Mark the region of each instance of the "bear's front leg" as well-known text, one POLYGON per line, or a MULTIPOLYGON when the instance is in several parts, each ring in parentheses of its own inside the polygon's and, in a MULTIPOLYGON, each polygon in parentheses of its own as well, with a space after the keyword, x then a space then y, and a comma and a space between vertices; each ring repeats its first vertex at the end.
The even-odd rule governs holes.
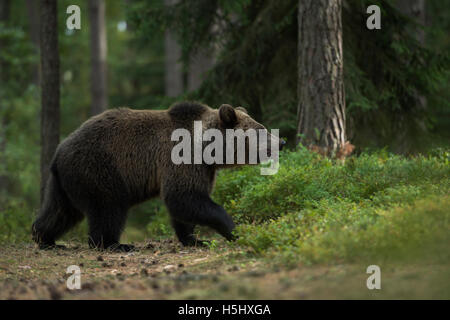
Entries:
POLYGON ((184 223, 174 219, 171 219, 171 222, 177 236, 177 237, 184 247, 185 246, 191 246, 204 247, 206 246, 211 242, 207 240, 201 240, 196 237, 195 238, 194 231, 195 225, 191 224, 184 223))
POLYGON ((211 227, 223 236, 229 241, 236 240, 232 233, 235 225, 231 218, 221 206, 213 202, 207 194, 197 192, 173 193, 169 192, 164 195, 164 200, 167 207, 173 220, 179 222, 174 227, 178 237, 182 243, 191 241, 195 239, 193 235, 193 226, 191 231, 189 226, 200 225, 211 227))

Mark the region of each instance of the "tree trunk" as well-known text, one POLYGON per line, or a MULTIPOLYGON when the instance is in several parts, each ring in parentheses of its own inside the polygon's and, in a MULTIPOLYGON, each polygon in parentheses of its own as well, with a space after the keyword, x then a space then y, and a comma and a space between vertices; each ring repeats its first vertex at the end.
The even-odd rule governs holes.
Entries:
MULTIPOLYGON (((29 23, 29 30, 30 38, 32 42, 35 49, 36 55, 39 56, 40 39, 39 24, 40 26, 39 17, 39 8, 38 4, 40 4, 35 0, 27 0, 26 3, 27 14, 29 23)), ((40 77, 39 64, 36 65, 33 71, 33 83, 38 86, 39 85, 40 77)))
MULTIPOLYGON (((426 0, 397 0, 397 7, 403 14, 416 21, 419 25, 426 26, 426 0)), ((420 28, 416 28, 411 31, 415 33, 415 37, 420 44, 425 45, 425 33, 424 29, 420 28)), ((427 102, 425 97, 418 94, 417 97, 417 106, 421 109, 426 109, 427 102)))
POLYGON ((206 76, 206 72, 210 70, 214 64, 214 55, 210 52, 201 49, 190 57, 188 77, 188 91, 196 90, 200 87, 206 76))
POLYGON ((351 145, 346 142, 346 134, 345 101, 343 74, 342 23, 341 18, 342 0, 299 0, 298 13, 298 118, 298 127, 297 132, 301 135, 297 141, 325 155, 343 157, 353 150, 351 145))
POLYGON ((9 19, 10 7, 10 0, 0 0, 0 23, 4 23, 3 24, 7 23, 8 19, 9 19))
MULTIPOLYGON (((165 92, 166 96, 173 97, 180 95, 183 91, 183 77, 182 64, 180 60, 181 56, 181 48, 176 39, 174 35, 170 30, 166 30, 165 35, 165 92)), ((179 0, 164 0, 165 6, 171 6, 176 4, 179 0)))
MULTIPOLYGON (((201 48, 195 53, 191 54, 189 63, 187 85, 187 89, 190 91, 197 90, 202 84, 206 77, 206 73, 214 66, 218 52, 219 52, 220 48, 218 43, 211 48, 205 49, 201 48)), ((223 26, 216 22, 215 22, 212 27, 210 31, 213 34, 221 34, 223 26)), ((218 9, 218 15, 222 15, 220 9, 218 9)), ((236 16, 232 18, 237 19, 236 16)))
MULTIPOLYGON (((418 23, 425 26, 426 20, 425 0, 397 0, 397 8, 405 15, 416 21, 418 23)), ((421 44, 425 44, 425 33, 423 29, 418 28, 415 30, 416 38, 421 44)))
MULTIPOLYGON (((0 96, 0 164, 3 168, 0 168, 0 198, 1 200, 1 195, 8 187, 8 175, 1 172, 6 169, 4 166, 6 162, 4 153, 6 148, 6 132, 7 120, 5 108, 2 104, 3 100, 0 96)), ((8 23, 10 11, 10 0, 0 0, 0 24, 7 25, 8 23)), ((0 88, 4 82, 8 81, 7 77, 4 71, 5 69, 1 60, 0 63, 0 88)), ((1 42, 0 40, 0 53, 2 48, 8 44, 1 42)))
POLYGON ((40 36, 41 46, 41 63, 42 77, 41 86, 42 90, 41 95, 41 193, 41 201, 42 203, 45 185, 49 175, 49 168, 51 161, 59 142, 60 110, 59 54, 58 49, 58 34, 57 11, 57 0, 41 0, 40 18, 41 24, 41 32, 40 36))
MULTIPOLYGON (((394 124, 396 132, 396 137, 394 140, 394 151, 398 153, 407 153, 414 149, 415 141, 411 138, 416 134, 414 128, 419 128, 423 133, 427 132, 426 117, 422 116, 410 119, 406 114, 400 114, 398 119, 394 124)), ((425 26, 426 20, 425 0, 396 0, 396 8, 403 14, 413 20, 420 25, 425 26)), ((415 91, 413 104, 417 111, 425 114, 427 107, 427 98, 415 91)), ((408 31, 412 33, 421 45, 425 45, 425 31, 421 28, 415 27, 408 31)))
POLYGON ((105 4, 104 0, 89 0, 90 39, 91 53, 91 94, 92 98, 91 111, 91 115, 98 114, 106 110, 108 105, 107 86, 107 43, 105 23, 105 4))

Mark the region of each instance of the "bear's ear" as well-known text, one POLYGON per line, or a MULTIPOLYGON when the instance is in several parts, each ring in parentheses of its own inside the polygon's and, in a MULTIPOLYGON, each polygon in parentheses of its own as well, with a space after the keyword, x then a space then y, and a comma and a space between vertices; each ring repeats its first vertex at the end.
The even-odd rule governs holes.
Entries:
POLYGON ((227 104, 223 104, 219 109, 219 116, 220 120, 227 128, 234 127, 237 122, 237 118, 236 113, 233 107, 227 104))
POLYGON ((238 106, 240 107, 236 107, 235 110, 238 110, 244 112, 246 114, 248 114, 248 112, 244 107, 238 106))

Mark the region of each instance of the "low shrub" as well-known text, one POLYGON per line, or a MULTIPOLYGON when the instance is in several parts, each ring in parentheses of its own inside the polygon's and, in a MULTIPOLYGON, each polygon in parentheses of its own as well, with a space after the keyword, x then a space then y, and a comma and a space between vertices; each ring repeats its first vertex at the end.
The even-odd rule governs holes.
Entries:
POLYGON ((449 197, 450 168, 444 151, 436 155, 420 156, 408 158, 380 152, 351 157, 344 162, 334 161, 312 153, 303 148, 297 151, 284 152, 281 156, 280 171, 274 176, 260 176, 258 167, 220 172, 214 198, 223 205, 238 223, 239 244, 250 247, 256 253, 271 256, 276 255, 293 262, 315 263, 336 260, 352 261, 376 257, 384 259, 415 256, 419 253, 436 252, 436 250, 421 250, 423 245, 444 243, 448 244, 449 216, 449 197))

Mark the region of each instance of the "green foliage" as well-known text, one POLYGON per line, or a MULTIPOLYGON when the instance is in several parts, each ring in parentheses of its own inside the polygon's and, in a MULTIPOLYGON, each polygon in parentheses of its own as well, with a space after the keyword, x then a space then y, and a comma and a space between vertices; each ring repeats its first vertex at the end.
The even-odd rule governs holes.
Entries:
MULTIPOLYGON (((402 152, 420 151, 423 145, 428 146, 431 141, 419 141, 427 130, 437 129, 440 134, 445 134, 439 114, 447 114, 449 107, 448 91, 450 59, 447 46, 441 44, 448 43, 448 25, 445 14, 439 11, 449 10, 449 5, 438 1, 430 1, 427 9, 431 16, 437 16, 431 27, 426 28, 426 38, 431 40, 425 45, 417 41, 417 24, 409 18, 402 15, 390 1, 351 0, 343 8, 344 70, 349 133, 350 140, 358 147, 382 147, 389 146, 391 150, 402 152), (366 8, 372 4, 378 4, 382 10, 382 30, 369 30, 365 27, 367 17, 366 8), (425 110, 418 102, 419 95, 431 99, 425 110)), ((141 41, 147 41, 153 32, 171 29, 177 33, 183 50, 183 61, 187 63, 189 55, 197 50, 217 46, 221 48, 217 63, 198 92, 189 93, 188 97, 204 101, 212 105, 219 105, 225 101, 232 104, 245 106, 255 118, 268 126, 281 129, 281 135, 294 142, 296 125, 297 93, 297 62, 296 55, 298 38, 297 7, 298 1, 244 0, 220 1, 189 1, 185 0, 172 7, 163 6, 162 1, 150 7, 144 1, 140 1, 131 15, 141 41)))
MULTIPOLYGON (((0 183, 0 213, 2 241, 16 241, 29 240, 31 222, 39 208, 40 182, 40 129, 39 124, 40 100, 39 89, 34 82, 33 78, 39 63, 38 50, 31 41, 29 20, 25 0, 11 1, 10 19, 6 25, 0 25, 0 70, 0 182, 4 180, 5 184, 0 183)), ((125 106, 141 108, 168 106, 172 100, 163 97, 163 63, 164 59, 162 34, 153 34, 153 39, 145 45, 136 42, 132 30, 118 31, 117 24, 126 20, 125 1, 108 1, 106 5, 106 21, 108 44, 108 86, 110 107, 125 106)), ((90 56, 89 33, 90 29, 86 0, 59 0, 58 5, 58 17, 61 93, 61 140, 68 135, 90 116, 90 56), (70 31, 65 28, 67 15, 64 10, 71 4, 79 5, 82 13, 81 22, 81 30, 70 31)), ((85 223, 69 234, 64 239, 85 238, 87 227, 85 223)), ((145 229, 152 213, 150 209, 150 214, 143 220, 139 214, 132 216, 141 223, 140 228, 145 229)), ((138 223, 130 222, 133 226, 138 223)))
POLYGON ((310 152, 303 148, 298 151, 282 152, 279 172, 272 176, 259 176, 259 168, 246 168, 241 171, 225 172, 218 177, 215 198, 240 221, 247 222, 259 222, 275 218, 288 213, 315 206, 323 200, 338 201, 342 199, 357 203, 361 201, 369 200, 373 202, 372 198, 388 190, 398 188, 405 185, 418 187, 439 182, 445 176, 449 174, 449 167, 438 158, 420 156, 413 159, 409 159, 384 153, 369 154, 365 153, 357 157, 350 158, 343 164, 338 163, 310 152))
MULTIPOLYGON (((33 48, 27 37, 26 33, 22 29, 3 25, 0 22, 0 42, 2 46, 0 53, 1 77, 0 96, 2 99, 2 106, 8 107, 8 98, 15 98, 19 93, 23 92, 24 87, 28 86, 29 84, 28 80, 33 66, 37 61, 37 56, 33 50, 33 48), (14 79, 14 81, 7 81, 10 79, 14 79)), ((0 111, 5 112, 6 109, 2 108, 0 111)))
POLYGON ((239 243, 249 247, 260 254, 285 258, 290 262, 300 262, 309 263, 345 259, 349 261, 377 257, 385 259, 422 253, 430 249, 419 251, 422 246, 439 243, 448 243, 448 193, 450 189, 450 170, 447 157, 437 156, 406 158, 382 152, 370 154, 366 153, 349 159, 344 163, 335 162, 303 149, 282 154, 279 172, 273 176, 260 176, 258 168, 247 168, 223 173, 219 176, 214 196, 240 224, 238 228, 239 243))
POLYGON ((30 238, 31 219, 35 210, 31 204, 37 202, 39 195, 38 191, 39 179, 39 142, 37 133, 38 125, 38 100, 37 87, 30 83, 30 75, 38 59, 36 53, 23 29, 8 25, 0 25, 0 42, 3 46, 0 50, 0 151, 0 179, 3 183, 0 189, 0 242, 9 241, 24 241, 30 238))
MULTIPOLYGON (((413 259, 417 261, 425 257, 430 258, 437 262, 450 258, 446 252, 446 246, 449 240, 448 235, 448 209, 449 201, 448 196, 443 196, 426 197, 405 207, 397 206, 385 210, 366 203, 357 204, 344 202, 331 204, 322 201, 322 207, 315 209, 306 209, 297 214, 288 215, 260 226, 250 225, 239 226, 240 243, 251 247, 257 252, 271 257, 276 256, 284 258, 289 262, 316 263, 328 263, 332 261, 361 262, 379 261, 383 262, 387 260, 413 259)), ((405 198, 414 196, 406 193, 405 198)))
POLYGON ((169 215, 165 207, 160 203, 154 206, 155 210, 153 214, 149 215, 149 221, 146 227, 146 229, 148 236, 153 238, 156 237, 166 237, 174 235, 174 233, 169 220, 169 215))
MULTIPOLYGON (((241 242, 264 254, 277 250, 296 257, 302 252, 302 259, 318 261, 326 254, 315 257, 295 240, 296 233, 315 239, 332 235, 331 226, 342 236, 343 225, 348 226, 348 239, 381 221, 381 210, 398 213, 408 209, 392 209, 405 203, 425 213, 426 202, 415 203, 415 199, 448 192, 448 145, 449 93, 450 3, 434 0, 426 1, 431 23, 426 28, 426 45, 419 44, 414 37, 414 22, 401 15, 388 1, 350 0, 343 10, 345 82, 350 140, 361 150, 364 146, 393 148, 394 144, 412 140, 409 146, 399 150, 414 149, 423 135, 422 126, 436 134, 425 146, 440 146, 427 156, 408 159, 381 152, 351 158, 344 164, 336 163, 304 150, 283 153, 281 169, 277 175, 269 177, 259 175, 259 167, 250 167, 225 172, 219 175, 214 198, 226 208, 241 225, 241 242), (382 31, 370 31, 365 28, 366 8, 369 3, 382 7, 382 31), (417 94, 426 96, 428 105, 425 111, 416 107, 417 94)), ((269 127, 280 127, 283 138, 295 139, 297 98, 297 1, 247 0, 215 0, 181 1, 171 9, 164 6, 162 0, 154 1, 133 0, 129 6, 123 1, 108 1, 106 15, 108 42, 108 88, 111 107, 127 105, 136 108, 166 108, 175 98, 164 97, 164 32, 170 27, 179 34, 185 66, 189 55, 200 48, 221 47, 217 63, 200 90, 185 94, 177 99, 199 99, 215 107, 225 102, 246 107, 254 117, 269 127), (117 24, 126 21, 129 25, 127 31, 118 31, 117 24), (221 26, 213 32, 209 32, 213 26, 221 26)), ((40 96, 31 76, 39 62, 37 51, 31 42, 24 0, 12 1, 11 18, 7 25, 0 25, 0 41, 4 44, 0 52, 0 145, 5 142, 5 149, 0 148, 0 178, 7 175, 7 188, 0 189, 0 241, 24 241, 29 239, 30 223, 39 205, 39 124, 40 96)), ((70 3, 79 5, 83 13, 87 13, 87 0, 59 0, 59 41, 61 69, 61 138, 65 137, 89 117, 90 93, 89 24, 87 14, 82 14, 82 29, 72 32, 66 31, 64 10, 70 3)), ((144 230, 148 236, 167 236, 173 234, 165 210, 160 202, 153 200, 131 210, 129 226, 144 230)), ((86 224, 83 224, 65 238, 86 237, 86 224)), ((333 243, 316 241, 310 252, 317 252, 333 243)), ((343 237, 340 242, 350 246, 343 237)))
POLYGON ((22 242, 31 240, 31 230, 32 216, 30 213, 30 208, 23 203, 18 200, 10 200, 9 203, 3 203, 3 205, 0 209, 0 243, 10 242, 22 242))

